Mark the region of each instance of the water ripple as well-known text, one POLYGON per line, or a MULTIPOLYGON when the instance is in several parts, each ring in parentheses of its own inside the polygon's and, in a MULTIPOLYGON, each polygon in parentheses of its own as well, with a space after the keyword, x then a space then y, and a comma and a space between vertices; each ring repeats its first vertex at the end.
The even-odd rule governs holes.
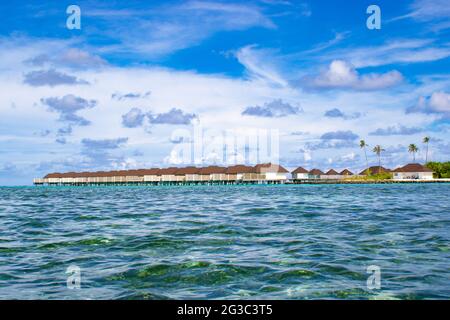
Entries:
POLYGON ((0 187, 0 298, 39 299, 259 299, 398 299, 449 298, 450 270, 447 265, 450 260, 450 184, 421 185, 308 185, 256 186, 106 187, 0 187), (381 268, 382 290, 368 290, 366 267, 375 264, 381 268), (75 264, 81 268, 81 290, 68 290, 66 268, 75 264))

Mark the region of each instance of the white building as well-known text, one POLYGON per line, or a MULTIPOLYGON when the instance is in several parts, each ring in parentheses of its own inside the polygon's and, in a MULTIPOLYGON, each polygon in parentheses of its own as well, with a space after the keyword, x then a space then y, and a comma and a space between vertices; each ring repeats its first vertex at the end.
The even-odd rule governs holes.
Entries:
POLYGON ((322 179, 330 179, 335 180, 340 179, 344 176, 341 176, 338 172, 333 169, 329 169, 325 174, 320 177, 322 179))
POLYGON ((319 169, 313 169, 309 171, 308 176, 309 179, 322 179, 322 175, 323 176, 326 174, 319 169))
POLYGON ((416 179, 429 180, 433 179, 433 171, 430 169, 422 165, 417 163, 412 163, 414 164, 408 164, 402 167, 393 170, 393 178, 396 179, 416 179))
POLYGON ((303 167, 299 167, 293 171, 292 172, 292 179, 308 179, 309 177, 309 171, 303 168, 303 167))
POLYGON ((255 170, 257 175, 261 175, 264 180, 268 181, 286 181, 287 179, 287 174, 290 172, 280 165, 276 164, 268 163, 264 164, 259 164, 254 167, 255 170))

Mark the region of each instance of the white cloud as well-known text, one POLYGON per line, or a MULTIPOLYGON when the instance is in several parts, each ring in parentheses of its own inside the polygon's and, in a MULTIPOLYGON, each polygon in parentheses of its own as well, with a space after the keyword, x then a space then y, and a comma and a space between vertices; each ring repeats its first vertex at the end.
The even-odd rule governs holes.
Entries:
POLYGON ((87 100, 81 97, 79 97, 69 94, 60 98, 58 97, 41 98, 40 100, 42 104, 47 106, 49 109, 51 111, 59 113, 60 117, 60 121, 76 124, 83 126, 89 125, 91 123, 89 121, 78 115, 76 113, 81 110, 95 107, 98 101, 92 100, 87 100))
POLYGON ((314 88, 320 88, 331 89, 336 88, 362 90, 378 90, 394 86, 398 84, 403 80, 403 76, 396 70, 381 74, 372 73, 360 75, 350 63, 342 60, 334 60, 325 71, 316 76, 310 77, 305 77, 302 82, 307 86, 314 88))
POLYGON ((255 116, 262 117, 267 117, 271 118, 276 117, 285 117, 291 115, 296 115, 301 113, 304 111, 298 106, 294 106, 288 103, 284 102, 280 99, 276 99, 272 101, 267 103, 262 106, 250 106, 246 107, 242 114, 243 115, 255 116))
POLYGON ((448 18, 450 17, 450 8, 449 4, 447 0, 414 0, 410 5, 410 12, 404 15, 396 17, 389 21, 395 21, 409 18, 417 21, 424 22, 431 22, 433 25, 433 29, 437 31, 449 28, 448 18))
POLYGON ((217 32, 224 31, 244 30, 252 27, 275 28, 274 24, 268 17, 264 15, 261 8, 251 4, 205 1, 189 1, 179 4, 164 4, 161 8, 148 9, 144 8, 140 11, 126 10, 97 10, 87 13, 100 24, 104 23, 108 28, 95 32, 116 40, 120 44, 103 48, 110 52, 119 52, 123 54, 145 54, 147 58, 165 55, 200 43, 217 32), (128 28, 131 20, 134 28, 128 28))
POLYGON ((440 113, 450 113, 450 94, 449 94, 442 92, 436 92, 432 94, 429 102, 429 106, 432 111, 440 113))
POLYGON ((128 128, 135 128, 141 126, 142 126, 145 116, 141 109, 137 108, 132 108, 131 110, 122 116, 122 125, 128 128))
POLYGON ((381 45, 362 47, 352 47, 344 49, 337 49, 321 56, 321 60, 340 59, 347 61, 357 68, 368 67, 372 67, 402 63, 406 64, 411 63, 417 63, 441 60, 450 56, 450 47, 448 44, 438 45, 434 39, 392 39, 381 45))
POLYGON ((31 58, 25 62, 35 66, 42 66, 46 65, 67 67, 76 68, 95 68, 107 65, 106 61, 97 55, 94 55, 86 51, 76 48, 69 48, 50 56, 46 54, 41 54, 31 58))
POLYGON ((160 124, 181 125, 186 125, 190 124, 193 119, 197 118, 196 114, 185 113, 182 109, 173 108, 167 112, 165 112, 154 115, 151 112, 147 115, 150 123, 155 124, 160 124))
POLYGON ((356 158, 356 154, 353 152, 351 152, 351 153, 343 155, 341 158, 343 160, 354 160, 356 158))
POLYGON ((32 71, 24 75, 24 83, 35 87, 40 86, 51 86, 51 87, 59 85, 81 85, 79 84, 85 85, 90 84, 86 81, 81 79, 77 79, 77 77, 57 71, 53 69, 48 70, 44 70, 32 71))
POLYGON ((415 105, 411 107, 406 109, 406 113, 413 113, 417 112, 429 114, 439 114, 445 117, 450 117, 450 94, 445 92, 440 91, 432 93, 430 97, 425 97, 423 96, 419 97, 418 101, 415 105))
POLYGON ((236 52, 236 57, 241 64, 245 67, 248 73, 251 78, 256 79, 262 80, 272 84, 284 87, 288 86, 288 83, 279 72, 277 67, 273 63, 269 62, 270 58, 274 56, 273 51, 266 49, 256 49, 256 45, 249 45, 251 46, 246 46, 240 49, 236 52))

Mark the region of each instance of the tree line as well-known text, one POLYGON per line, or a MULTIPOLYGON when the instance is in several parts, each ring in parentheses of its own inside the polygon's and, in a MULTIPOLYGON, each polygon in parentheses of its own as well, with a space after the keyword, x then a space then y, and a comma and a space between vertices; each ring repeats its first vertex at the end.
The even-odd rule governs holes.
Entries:
MULTIPOLYGON (((428 161, 428 157, 430 137, 425 136, 422 141, 425 146, 425 166, 433 170, 436 178, 450 178, 450 161, 446 162, 436 162, 428 161)), ((381 172, 381 156, 385 149, 380 145, 375 145, 372 150, 378 157, 379 175, 381 172)), ((417 161, 416 160, 416 155, 419 150, 416 144, 413 143, 408 146, 408 152, 412 154, 413 162, 417 161)), ((360 148, 364 150, 364 152, 367 168, 369 168, 369 163, 367 153, 367 149, 369 146, 364 140, 360 140, 360 148)), ((368 176, 372 173, 368 172, 368 176)))
MULTIPOLYGON (((381 158, 382 152, 386 151, 385 150, 381 145, 377 145, 373 147, 372 152, 373 152, 377 155, 378 159, 379 171, 380 173, 381 167, 381 158)), ((413 160, 414 163, 416 160, 416 155, 419 150, 419 149, 416 144, 411 143, 408 147, 408 152, 412 154, 413 160)), ((366 140, 360 140, 360 148, 364 150, 364 154, 365 156, 367 168, 369 168, 369 163, 367 154, 367 150, 366 150, 369 145, 364 141, 366 140)), ((430 138, 431 137, 425 136, 422 141, 426 146, 425 164, 429 163, 428 162, 428 154, 430 138)))

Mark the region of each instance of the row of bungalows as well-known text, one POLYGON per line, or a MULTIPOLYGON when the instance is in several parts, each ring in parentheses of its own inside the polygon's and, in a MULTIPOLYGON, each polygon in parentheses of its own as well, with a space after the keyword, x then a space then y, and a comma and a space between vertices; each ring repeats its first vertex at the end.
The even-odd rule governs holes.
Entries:
POLYGON ((354 175, 350 170, 346 169, 342 170, 340 173, 335 170, 331 169, 326 172, 324 172, 319 169, 315 169, 307 170, 302 167, 299 167, 292 172, 292 179, 295 180, 321 179, 330 179, 334 180, 346 178, 354 175))
POLYGON ((287 179, 288 170, 279 165, 269 163, 267 164, 259 164, 255 166, 237 165, 226 167, 215 166, 201 167, 186 167, 180 168, 174 167, 131 170, 107 171, 85 172, 52 173, 48 174, 43 178, 33 179, 34 184, 63 185, 86 185, 109 184, 183 184, 213 183, 211 182, 224 183, 284 183, 287 179))
POLYGON ((358 174, 353 174, 350 170, 346 169, 339 172, 333 169, 324 172, 318 169, 307 170, 301 167, 295 169, 292 173, 292 180, 297 181, 310 179, 331 180, 337 180, 352 177, 361 177, 369 175, 374 175, 387 174, 395 180, 429 180, 433 179, 433 170, 430 169, 418 163, 412 163, 399 167, 393 170, 380 166, 373 166, 363 170, 358 174))

